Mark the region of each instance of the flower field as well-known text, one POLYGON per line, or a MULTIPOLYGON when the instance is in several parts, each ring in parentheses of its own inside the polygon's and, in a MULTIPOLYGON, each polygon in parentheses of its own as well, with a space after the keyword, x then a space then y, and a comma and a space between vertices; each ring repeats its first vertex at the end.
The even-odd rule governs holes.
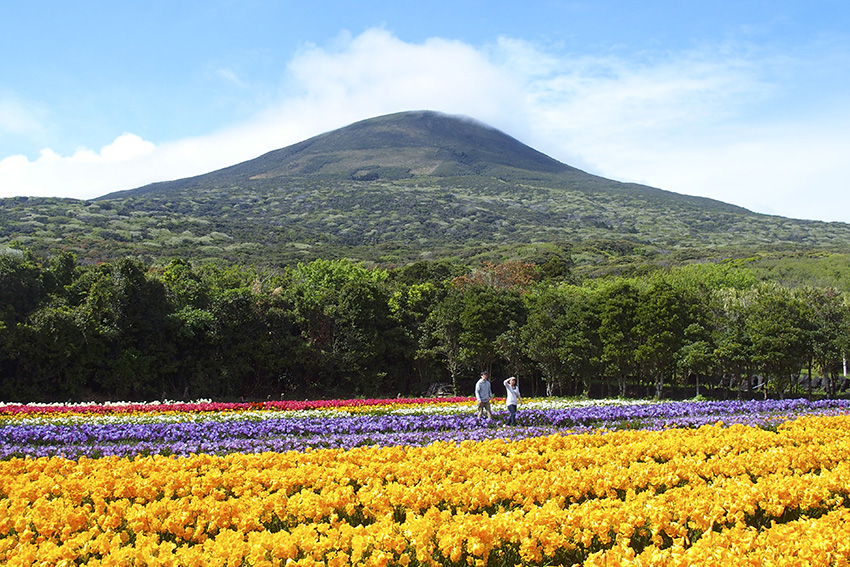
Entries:
POLYGON ((363 400, 245 404, 125 404, 58 406, 0 405, 0 565, 181 565, 192 566, 349 565, 848 565, 850 550, 850 404, 842 400, 806 401, 636 403, 530 400, 520 408, 518 427, 504 427, 505 411, 493 421, 475 418, 471 400, 458 398, 438 400, 363 400))

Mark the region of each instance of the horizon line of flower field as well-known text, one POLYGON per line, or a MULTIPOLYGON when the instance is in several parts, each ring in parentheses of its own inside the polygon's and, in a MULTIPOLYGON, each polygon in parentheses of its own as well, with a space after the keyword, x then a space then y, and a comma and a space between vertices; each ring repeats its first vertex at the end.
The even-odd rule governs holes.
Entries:
POLYGON ((261 454, 197 455, 178 459, 159 456, 70 460, 58 457, 11 459, 0 463, 0 562, 7 565, 66 564, 115 565, 349 565, 400 566, 603 565, 636 564, 664 566, 734 564, 775 564, 776 559, 804 564, 845 565, 850 554, 846 528, 850 519, 850 415, 799 417, 770 429, 741 425, 657 430, 626 430, 564 436, 557 434, 510 442, 498 439, 460 444, 439 442, 423 447, 370 447, 261 454))
POLYGON ((45 420, 16 418, 0 421, 0 458, 62 456, 67 458, 148 455, 154 454, 184 456, 206 453, 214 454, 298 451, 323 448, 352 448, 366 446, 421 446, 442 441, 457 443, 495 439, 517 440, 557 433, 581 433, 627 429, 659 430, 673 428, 694 428, 719 422, 771 428, 802 415, 827 415, 845 413, 850 409, 849 401, 792 399, 713 402, 680 402, 629 404, 620 403, 563 405, 541 401, 532 409, 521 410, 516 427, 505 427, 505 411, 496 411, 494 420, 477 418, 470 404, 423 407, 421 412, 409 413, 410 407, 393 410, 386 407, 375 413, 342 414, 334 412, 302 415, 297 412, 252 411, 216 413, 154 414, 103 416, 95 414, 59 421, 54 417, 45 420))
POLYGON ((205 399, 190 402, 170 401, 128 402, 30 403, 0 402, 0 417, 60 414, 100 415, 144 413, 198 413, 254 411, 262 410, 285 411, 297 411, 321 409, 337 409, 348 410, 381 406, 396 406, 430 404, 452 404, 469 402, 475 398, 464 397, 424 398, 396 398, 309 400, 290 400, 250 402, 215 402, 205 399))
MULTIPOLYGON (((183 403, 161 402, 148 402, 141 405, 126 402, 66 404, 0 404, 0 423, 105 423, 173 421, 249 419, 262 419, 286 417, 321 417, 370 414, 389 414, 400 415, 469 413, 476 404, 475 398, 447 398, 366 399, 346 400, 324 400, 314 403, 307 402, 285 405, 277 403, 266 404, 212 404, 204 400, 183 403)), ((670 403, 650 400, 551 398, 525 398, 521 408, 543 410, 659 404, 670 403)), ((505 399, 493 398, 492 408, 498 411, 505 399)))

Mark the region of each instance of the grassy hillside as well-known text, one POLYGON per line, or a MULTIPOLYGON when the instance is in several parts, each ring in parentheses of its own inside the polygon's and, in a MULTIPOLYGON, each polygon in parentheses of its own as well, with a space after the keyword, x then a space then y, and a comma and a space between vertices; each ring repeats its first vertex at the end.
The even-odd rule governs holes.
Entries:
POLYGON ((347 257, 371 263, 397 265, 424 259, 453 259, 469 263, 515 259, 543 262, 554 254, 571 258, 580 274, 595 275, 612 271, 621 273, 692 261, 746 258, 804 258, 812 253, 838 255, 850 252, 850 225, 797 220, 757 214, 730 204, 602 178, 562 164, 496 130, 471 121, 428 112, 410 112, 364 121, 216 172, 108 195, 95 201, 37 198, 17 198, 0 200, 0 246, 15 243, 47 255, 70 249, 84 260, 94 262, 132 255, 158 259, 178 256, 194 260, 279 265, 319 258, 347 257))

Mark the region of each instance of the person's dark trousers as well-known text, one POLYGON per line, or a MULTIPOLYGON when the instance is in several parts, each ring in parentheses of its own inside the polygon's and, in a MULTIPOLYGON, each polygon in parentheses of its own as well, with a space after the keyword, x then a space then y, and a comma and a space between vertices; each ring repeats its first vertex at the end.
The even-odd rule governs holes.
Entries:
POLYGON ((508 425, 516 425, 516 418, 517 406, 515 405, 510 405, 506 407, 508 407, 509 413, 508 425))

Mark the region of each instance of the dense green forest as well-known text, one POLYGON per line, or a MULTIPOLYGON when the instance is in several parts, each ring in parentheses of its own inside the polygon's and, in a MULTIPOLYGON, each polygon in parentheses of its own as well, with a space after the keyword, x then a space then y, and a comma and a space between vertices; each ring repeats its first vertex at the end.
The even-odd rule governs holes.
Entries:
POLYGON ((421 395, 435 384, 451 385, 460 395, 469 395, 479 370, 488 368, 496 378, 517 375, 526 395, 657 396, 685 395, 734 396, 811 394, 834 395, 843 387, 843 357, 850 343, 850 307, 845 293, 830 287, 768 283, 746 262, 706 263, 660 269, 641 275, 577 279, 570 257, 551 256, 545 263, 507 262, 469 267, 446 261, 422 261, 392 269, 369 267, 347 260, 315 260, 279 269, 193 264, 183 258, 152 265, 131 257, 95 265, 80 263, 71 252, 44 259, 26 250, 8 249, 0 253, 0 398, 9 401, 94 400, 326 398, 353 396, 421 395))

